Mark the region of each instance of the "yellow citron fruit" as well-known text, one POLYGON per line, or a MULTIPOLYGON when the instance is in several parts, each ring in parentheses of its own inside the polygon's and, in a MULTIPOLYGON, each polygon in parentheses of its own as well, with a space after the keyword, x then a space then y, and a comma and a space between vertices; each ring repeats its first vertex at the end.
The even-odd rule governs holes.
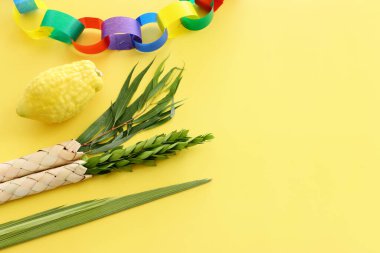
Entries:
POLYGON ((26 89, 23 96, 18 105, 17 110, 17 114, 24 117, 41 121, 48 123, 59 123, 67 120, 73 117, 81 111, 85 105, 103 86, 103 81, 101 73, 92 61, 86 60, 82 60, 49 69, 42 73, 32 80, 26 89))

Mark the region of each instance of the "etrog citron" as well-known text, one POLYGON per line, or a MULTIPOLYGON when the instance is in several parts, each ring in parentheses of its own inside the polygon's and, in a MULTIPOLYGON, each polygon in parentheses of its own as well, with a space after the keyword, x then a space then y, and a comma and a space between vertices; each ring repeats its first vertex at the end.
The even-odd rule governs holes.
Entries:
POLYGON ((24 117, 48 123, 58 123, 63 122, 73 117, 81 111, 89 100, 103 87, 103 81, 101 73, 92 61, 86 60, 82 60, 52 68, 40 74, 32 80, 26 89, 23 96, 18 105, 17 110, 17 114, 24 117))

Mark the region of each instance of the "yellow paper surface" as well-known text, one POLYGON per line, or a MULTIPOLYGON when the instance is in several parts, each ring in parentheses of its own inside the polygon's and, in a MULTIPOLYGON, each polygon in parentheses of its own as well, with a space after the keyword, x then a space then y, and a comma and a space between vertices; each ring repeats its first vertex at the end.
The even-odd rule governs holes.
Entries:
MULTIPOLYGON (((0 223, 57 206, 97 198, 122 195, 205 177, 213 177, 213 183, 88 224, 1 251, 5 253, 37 252, 42 253, 92 252, 185 253, 371 253, 380 252, 378 236, 380 205, 378 199, 380 192, 380 79, 379 70, 380 48, 380 1, 370 0, 226 0, 210 26, 200 32, 189 32, 170 40, 164 48, 152 55, 135 52, 106 52, 100 55, 84 56, 75 52, 71 47, 53 40, 30 40, 12 21, 12 1, 1 2, 0 18, 4 35, 0 41, 1 68, 0 145, 0 160, 4 161, 77 136, 115 99, 127 73, 138 60, 142 66, 156 56, 161 60, 170 54, 169 65, 185 65, 184 79, 178 93, 178 99, 187 99, 173 121, 157 129, 138 135, 130 143, 176 129, 189 128, 193 135, 211 131, 218 137, 211 143, 187 150, 153 168, 138 167, 133 173, 116 173, 0 206, 0 223), (104 74, 106 84, 78 117, 62 125, 49 126, 17 117, 15 111, 17 101, 29 80, 47 68, 85 58, 93 60, 104 74)), ((158 10, 173 1, 154 1, 144 0, 95 2, 88 0, 48 1, 49 7, 80 17, 89 15, 105 19, 117 15, 136 17, 144 12, 158 10)))

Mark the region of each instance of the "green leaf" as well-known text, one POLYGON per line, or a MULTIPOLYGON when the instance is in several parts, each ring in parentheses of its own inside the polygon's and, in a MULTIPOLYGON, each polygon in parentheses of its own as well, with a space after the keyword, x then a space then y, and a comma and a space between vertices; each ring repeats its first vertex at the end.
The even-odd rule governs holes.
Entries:
POLYGON ((156 147, 152 150, 153 154, 156 154, 160 152, 164 147, 165 146, 160 146, 156 147))
POLYGON ((166 141, 170 142, 173 142, 177 140, 181 135, 181 132, 178 132, 177 131, 173 132, 170 136, 170 138, 166 141))
POLYGON ((56 232, 80 225, 126 210, 135 207, 190 189, 202 185, 211 181, 210 179, 203 179, 170 186, 139 193, 111 199, 102 199, 83 202, 69 206, 59 207, 14 221, 0 225, 0 249, 2 249, 37 238, 56 232))
POLYGON ((174 96, 182 77, 183 69, 175 68, 170 69, 161 79, 161 76, 164 72, 165 58, 159 65, 155 71, 153 78, 149 81, 142 94, 132 101, 133 98, 147 73, 153 64, 154 60, 147 65, 136 77, 133 77, 137 64, 133 67, 125 81, 115 102, 88 128, 76 139, 82 144, 80 151, 90 154, 95 154, 102 153, 121 145, 139 132, 148 129, 158 126, 170 120, 169 116, 174 117, 174 110, 180 106, 178 102, 174 102, 174 96), (172 78, 176 70, 179 70, 174 79, 172 78), (157 103, 156 99, 163 97, 157 103))
POLYGON ((165 139, 165 134, 160 134, 162 135, 156 136, 156 139, 154 143, 153 142, 153 146, 158 147, 156 146, 162 145, 165 139))
POLYGON ((108 160, 111 156, 113 154, 106 154, 102 156, 101 156, 98 163, 103 163, 108 160))
POLYGON ((96 170, 97 170, 102 173, 105 172, 110 172, 112 168, 115 164, 116 163, 110 162, 112 163, 108 163, 103 165, 98 166, 95 168, 93 169, 96 170))
MULTIPOLYGON (((152 65, 154 61, 153 59, 148 65, 148 66, 143 69, 137 76, 126 90, 128 92, 123 93, 121 92, 116 102, 115 101, 116 109, 116 117, 115 122, 118 120, 131 100, 136 91, 140 84, 143 78, 152 65)), ((129 80, 130 82, 130 77, 129 80)))
POLYGON ((126 148, 125 147, 124 154, 122 155, 127 156, 131 153, 132 153, 136 146, 137 145, 132 145, 134 146, 130 146, 126 148))
POLYGON ((89 158, 85 164, 86 167, 88 168, 92 168, 96 166, 100 161, 101 157, 99 156, 97 157, 93 157, 89 158))
POLYGON ((170 116, 165 118, 164 118, 160 120, 158 120, 146 127, 147 130, 154 128, 155 128, 164 124, 171 120, 173 118, 170 116))
POLYGON ((129 88, 133 74, 137 66, 137 63, 132 69, 129 74, 115 102, 116 111, 115 115, 117 116, 114 118, 118 118, 120 117, 122 113, 124 108, 126 107, 129 102, 126 98, 127 98, 129 92, 129 88))
MULTIPOLYGON (((152 98, 160 94, 160 91, 166 87, 166 86, 171 83, 169 81, 175 71, 179 69, 177 68, 173 68, 169 70, 159 82, 155 85, 152 86, 154 86, 153 88, 148 95, 148 98, 152 98)), ((156 74, 153 80, 158 79, 159 76, 157 75, 156 74)))
POLYGON ((137 156, 138 159, 142 159, 142 160, 146 159, 152 155, 153 154, 155 153, 152 151, 146 151, 137 156))
POLYGON ((116 167, 120 168, 124 167, 130 163, 128 160, 123 160, 121 161, 120 161, 115 164, 116 166, 116 167))
POLYGON ((176 146, 173 147, 173 150, 179 150, 177 151, 185 149, 188 145, 188 143, 184 142, 178 142, 177 141, 176 146))
POLYGON ((137 142, 135 149, 134 148, 134 153, 138 153, 139 152, 144 148, 145 142, 139 142, 138 144, 137 142))
POLYGON ((113 150, 111 157, 108 159, 111 161, 116 161, 120 159, 123 155, 124 154, 124 150, 123 149, 119 149, 114 151, 113 150))
MULTIPOLYGON (((97 143, 101 143, 109 140, 112 139, 112 138, 115 134, 117 130, 112 130, 114 131, 111 131, 108 133, 97 139, 97 143)), ((111 122, 110 120, 110 124, 114 124, 111 122)), ((108 127, 112 127, 111 125, 108 127)))
POLYGON ((109 117, 110 111, 108 108, 102 115, 85 130, 77 139, 78 142, 82 144, 83 144, 91 140, 101 129, 105 124, 106 120, 107 122, 107 117, 109 117))
POLYGON ((102 145, 87 152, 89 154, 97 154, 105 152, 117 146, 121 145, 127 141, 134 136, 134 134, 130 134, 126 136, 113 142, 102 145))
POLYGON ((155 136, 153 137, 152 137, 144 142, 144 147, 142 148, 146 149, 151 147, 155 141, 157 137, 155 136))
POLYGON ((205 140, 207 141, 211 140, 215 138, 213 134, 209 133, 210 134, 206 134, 204 137, 205 140))

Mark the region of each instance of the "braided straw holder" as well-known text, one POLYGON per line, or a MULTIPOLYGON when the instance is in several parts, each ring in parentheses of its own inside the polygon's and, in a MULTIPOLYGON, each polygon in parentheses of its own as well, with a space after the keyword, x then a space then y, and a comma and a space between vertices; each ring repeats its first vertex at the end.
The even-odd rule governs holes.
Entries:
POLYGON ((74 162, 74 163, 51 169, 29 175, 19 178, 11 180, 6 182, 0 183, 0 204, 16 199, 35 194, 62 186, 79 182, 87 179, 91 177, 90 175, 85 175, 87 168, 81 165, 81 162, 74 162))
POLYGON ((73 161, 80 159, 83 155, 83 153, 78 151, 81 146, 81 144, 75 140, 71 140, 51 147, 42 149, 35 153, 4 163, 0 163, 0 183, 3 182, 41 171, 71 163, 73 161))

